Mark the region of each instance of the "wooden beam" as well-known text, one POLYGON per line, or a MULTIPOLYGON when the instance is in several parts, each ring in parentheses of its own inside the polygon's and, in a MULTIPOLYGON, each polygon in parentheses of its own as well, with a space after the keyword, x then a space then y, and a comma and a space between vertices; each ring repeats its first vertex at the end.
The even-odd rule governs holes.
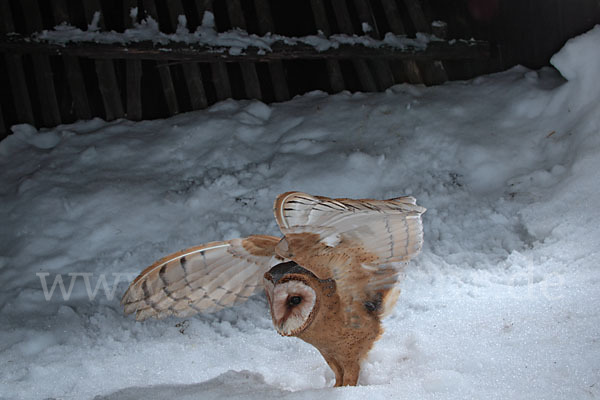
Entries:
POLYGON ((126 99, 127 109, 126 116, 128 120, 138 121, 142 119, 141 83, 141 77, 143 73, 141 60, 126 60, 126 99))
MULTIPOLYGON (((95 64, 99 87, 104 105, 106 120, 110 121, 124 116, 123 106, 115 72, 113 61, 109 59, 96 59, 95 64)), ((104 29, 104 18, 102 15, 99 0, 84 0, 83 5, 87 23, 91 23, 96 12, 100 12, 100 20, 98 26, 104 29)))
MULTIPOLYGON (((394 78, 389 63, 383 60, 371 60, 370 64, 375 73, 375 78, 377 82, 379 90, 382 91, 390 87, 394 84, 394 78)), ((371 28, 371 32, 366 32, 364 33, 375 39, 381 39, 381 36, 371 9, 370 3, 365 0, 356 0, 354 1, 361 23, 367 23, 371 28)))
MULTIPOLYGON (((170 115, 174 115, 179 113, 179 106, 174 86, 170 69, 168 62, 169 58, 163 58, 157 59, 157 67, 163 91, 169 112, 170 115)), ((144 8, 150 17, 151 17, 158 22, 158 15, 155 2, 154 0, 144 0, 143 2, 144 8)))
MULTIPOLYGON (((249 98, 262 99, 262 93, 258 76, 255 65, 250 62, 241 61, 240 63, 246 95, 249 98)), ((246 31, 247 27, 240 0, 226 0, 227 8, 231 25, 246 31)))
MULTIPOLYGON (((138 121, 142 119, 141 83, 141 79, 143 71, 142 68, 141 60, 126 60, 126 88, 126 117, 131 120, 138 121)), ((123 0, 123 11, 124 25, 125 29, 133 27, 133 22, 130 16, 130 9, 137 6, 137 0, 123 0)))
MULTIPOLYGON (((355 34, 345 0, 332 0, 332 4, 340 32, 349 35, 355 34)), ((362 87, 365 92, 374 92, 378 90, 373 76, 367 64, 366 60, 362 59, 357 59, 352 61, 362 87)))
MULTIPOLYGON (((396 63, 394 70, 396 82, 402 82, 405 78, 410 83, 423 83, 423 78, 420 71, 420 69, 415 60, 407 60, 401 63, 396 63)), ((406 35, 406 30, 403 23, 395 0, 382 0, 382 4, 391 32, 397 35, 406 35)))
MULTIPOLYGON (((428 21, 422 8, 422 6, 419 0, 403 0, 408 10, 411 19, 417 31, 418 32, 431 33, 432 29, 431 25, 431 21, 428 21)), ((430 84, 438 84, 448 80, 448 76, 442 63, 438 60, 433 60, 435 61, 422 64, 421 68, 425 79, 425 83, 430 84)))
MULTIPOLYGON (((88 96, 82 71, 78 58, 74 56, 64 55, 62 58, 65 69, 66 77, 71 95, 72 103, 77 118, 82 119, 91 119, 92 115, 88 100, 88 96)), ((53 9, 54 19, 54 23, 58 25, 63 22, 71 23, 66 2, 66 0, 55 0, 51 2, 53 9)))
MULTIPOLYGON (((284 101, 290 98, 289 90, 286 79, 284 67, 281 61, 268 62, 269 69, 274 90, 275 100, 278 101, 284 101)), ((264 35, 269 32, 276 33, 270 6, 268 0, 254 0, 255 7, 258 19, 259 34, 264 35)))
POLYGON ((406 7, 411 20, 417 32, 430 33, 431 31, 431 25, 427 20, 424 13, 419 0, 403 0, 406 7))
POLYGON ((21 55, 6 54, 5 57, 10 84, 18 122, 27 123, 35 125, 35 120, 29 94, 27 83, 24 72, 21 55))
MULTIPOLYGON (((21 55, 8 52, 5 55, 5 59, 12 95, 18 122, 24 123, 35 124, 34 116, 24 72, 21 55)), ((12 13, 10 9, 10 5, 8 1, 0 1, 0 33, 5 35, 15 31, 12 19, 12 13)))
MULTIPOLYGON (((198 65, 194 63, 185 63, 182 66, 192 108, 194 110, 202 109, 207 107, 208 103, 200 71, 198 65)), ((181 1, 182 0, 170 0, 172 1, 166 2, 169 12, 171 24, 174 31, 177 28, 179 15, 185 15, 181 1)))
MULTIPOLYGON (((337 93, 345 89, 345 85, 340 65, 338 60, 327 59, 326 62, 326 67, 328 74, 332 92, 337 93)), ((327 37, 331 35, 331 31, 327 17, 325 8, 323 4, 323 0, 311 0, 311 6, 315 22, 316 28, 322 32, 327 37)))
MULTIPOLYGON (((40 103, 41 107, 42 121, 45 126, 55 126, 61 124, 61 117, 55 90, 53 73, 48 56, 43 54, 32 54, 34 74, 40 103)), ((42 31, 43 27, 42 20, 38 4, 33 0, 23 0, 21 3, 25 17, 26 25, 28 32, 42 31)))
POLYGON ((395 0, 381 0, 385 15, 391 31, 392 32, 397 35, 406 34, 406 30, 403 23, 395 0))
MULTIPOLYGON (((217 100, 224 100, 232 97, 232 91, 226 64, 220 61, 212 62, 210 64, 212 79, 216 94, 217 100)), ((207 11, 213 12, 212 5, 212 1, 208 0, 196 0, 196 5, 197 11, 200 21, 203 21, 204 13, 207 11)))
POLYGON ((398 48, 385 45, 376 48, 359 45, 340 44, 337 48, 319 51, 312 46, 304 44, 289 45, 282 42, 273 43, 270 53, 254 47, 249 47, 241 54, 234 54, 211 47, 194 44, 178 43, 156 46, 151 42, 141 42, 125 45, 116 43, 106 44, 91 42, 76 42, 63 45, 37 41, 18 35, 0 36, 0 52, 25 54, 36 53, 58 55, 67 54, 76 55, 93 59, 138 59, 189 62, 239 62, 244 60, 250 62, 266 62, 274 60, 321 59, 387 59, 424 61, 439 60, 483 59, 489 57, 490 47, 487 41, 432 41, 425 49, 412 47, 398 48))
POLYGON ((6 124, 5 126, 5 122, 3 114, 2 108, 0 105, 0 140, 4 139, 8 134, 6 124))
POLYGON ((157 67, 163 88, 164 93, 167 106, 170 115, 174 115, 180 113, 176 92, 171 78, 170 69, 168 61, 164 60, 157 60, 157 67))

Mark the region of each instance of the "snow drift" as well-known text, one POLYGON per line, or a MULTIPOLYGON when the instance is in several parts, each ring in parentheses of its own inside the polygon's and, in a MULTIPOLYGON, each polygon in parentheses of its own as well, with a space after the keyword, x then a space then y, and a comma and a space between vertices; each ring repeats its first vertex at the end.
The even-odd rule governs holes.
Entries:
POLYGON ((7 399, 72 398, 311 398, 334 395, 345 398, 590 398, 600 395, 600 268, 600 213, 598 205, 600 190, 600 31, 600 26, 568 42, 551 60, 555 67, 532 71, 519 66, 505 72, 430 88, 403 84, 379 94, 341 93, 332 97, 317 91, 271 107, 256 101, 223 101, 205 111, 184 114, 165 120, 140 122, 91 120, 40 131, 28 125, 13 126, 14 134, 0 143, 1 186, 0 301, 0 396, 7 399), (412 194, 426 207, 424 252, 407 266, 400 301, 363 368, 359 387, 332 389, 333 375, 315 349, 297 339, 279 337, 272 327, 264 296, 256 296, 241 306, 210 315, 137 323, 123 316, 118 301, 133 275, 162 255, 196 244, 258 233, 277 234, 270 207, 276 195, 289 189, 330 196, 387 198, 412 194))

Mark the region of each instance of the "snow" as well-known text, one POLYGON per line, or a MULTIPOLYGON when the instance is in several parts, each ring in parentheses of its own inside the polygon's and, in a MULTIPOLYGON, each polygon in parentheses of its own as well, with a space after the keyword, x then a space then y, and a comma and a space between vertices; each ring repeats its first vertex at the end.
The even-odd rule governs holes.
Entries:
MULTIPOLYGON (((226 51, 233 55, 239 55, 249 47, 254 47, 263 53, 272 51, 271 46, 277 43, 292 45, 304 44, 312 46, 318 51, 324 51, 337 48, 341 45, 360 45, 373 48, 387 46, 400 49, 412 49, 416 51, 421 51, 426 49, 429 42, 441 40, 432 34, 424 33, 417 33, 415 38, 387 33, 384 40, 377 40, 365 35, 356 35, 337 34, 326 37, 321 32, 317 35, 311 35, 300 37, 289 37, 268 33, 262 37, 237 28, 224 32, 217 32, 215 26, 214 15, 208 11, 204 13, 202 23, 194 32, 189 32, 185 15, 180 15, 175 33, 169 34, 160 31, 159 24, 152 17, 148 16, 140 22, 136 22, 137 14, 137 8, 132 8, 130 12, 133 28, 126 29, 123 33, 112 31, 100 31, 98 25, 100 18, 100 12, 95 12, 93 19, 87 30, 82 30, 64 22, 50 30, 45 30, 33 34, 32 38, 37 41, 43 41, 64 46, 69 43, 85 42, 129 44, 144 41, 149 41, 159 46, 174 43, 194 44, 212 47, 215 52, 226 51)), ((362 26, 365 34, 371 29, 366 23, 362 26)))
POLYGON ((0 143, 1 184, 0 293, 0 397, 8 399, 269 398, 306 399, 335 396, 340 398, 455 399, 473 398, 550 399, 600 397, 600 210, 600 79, 599 27, 570 41, 551 61, 555 67, 532 71, 522 67, 468 81, 429 87, 402 84, 378 94, 313 92, 284 103, 266 105, 256 101, 223 101, 204 111, 184 114, 164 120, 139 122, 90 120, 39 131, 28 125, 13 126, 14 134, 0 143), (428 210, 424 217, 425 245, 422 254, 407 266, 399 302, 385 324, 385 332, 364 363, 358 387, 332 388, 334 376, 316 350, 298 339, 279 337, 272 326, 264 296, 255 296, 245 304, 210 315, 138 323, 123 314, 118 300, 132 277, 158 257, 192 245, 256 233, 277 234, 271 208, 276 195, 289 189, 330 196, 386 198, 411 194, 428 210))

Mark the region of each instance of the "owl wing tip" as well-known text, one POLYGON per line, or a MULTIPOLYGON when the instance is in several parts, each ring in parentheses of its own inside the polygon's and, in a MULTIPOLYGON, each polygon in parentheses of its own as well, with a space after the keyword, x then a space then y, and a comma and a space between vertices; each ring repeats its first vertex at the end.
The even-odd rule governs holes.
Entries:
POLYGON ((299 191, 288 191, 277 196, 274 202, 273 208, 273 212, 277 223, 280 228, 283 232, 290 227, 285 214, 285 206, 288 200, 292 197, 304 197, 310 199, 314 197, 310 195, 299 191))
POLYGON ((135 320, 138 322, 142 322, 148 318, 148 317, 142 315, 140 311, 137 311, 135 316, 135 320))
POLYGON ((142 271, 132 282, 120 300, 126 315, 135 313, 136 320, 140 321, 150 318, 163 318, 170 315, 185 316, 211 312, 243 302, 258 290, 258 285, 253 284, 271 265, 275 258, 275 247, 281 238, 264 235, 256 235, 241 239, 235 239, 219 242, 212 242, 190 248, 164 257, 142 271))
MULTIPOLYGON (((131 300, 131 295, 132 287, 134 284, 134 282, 132 282, 127 289, 121 298, 120 303, 121 307, 125 307, 135 302, 131 300)), ((131 312, 126 312, 127 315, 131 312)))

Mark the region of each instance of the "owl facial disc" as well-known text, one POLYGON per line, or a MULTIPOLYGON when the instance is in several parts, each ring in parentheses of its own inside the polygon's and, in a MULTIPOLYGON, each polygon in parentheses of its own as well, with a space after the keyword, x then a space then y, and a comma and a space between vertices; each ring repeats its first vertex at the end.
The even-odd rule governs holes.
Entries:
POLYGON ((277 265, 265 274, 264 283, 270 306, 273 323, 278 333, 284 336, 292 336, 297 334, 306 328, 312 320, 313 314, 317 300, 317 296, 314 290, 308 284, 305 274, 315 276, 294 262, 289 262, 277 265))

